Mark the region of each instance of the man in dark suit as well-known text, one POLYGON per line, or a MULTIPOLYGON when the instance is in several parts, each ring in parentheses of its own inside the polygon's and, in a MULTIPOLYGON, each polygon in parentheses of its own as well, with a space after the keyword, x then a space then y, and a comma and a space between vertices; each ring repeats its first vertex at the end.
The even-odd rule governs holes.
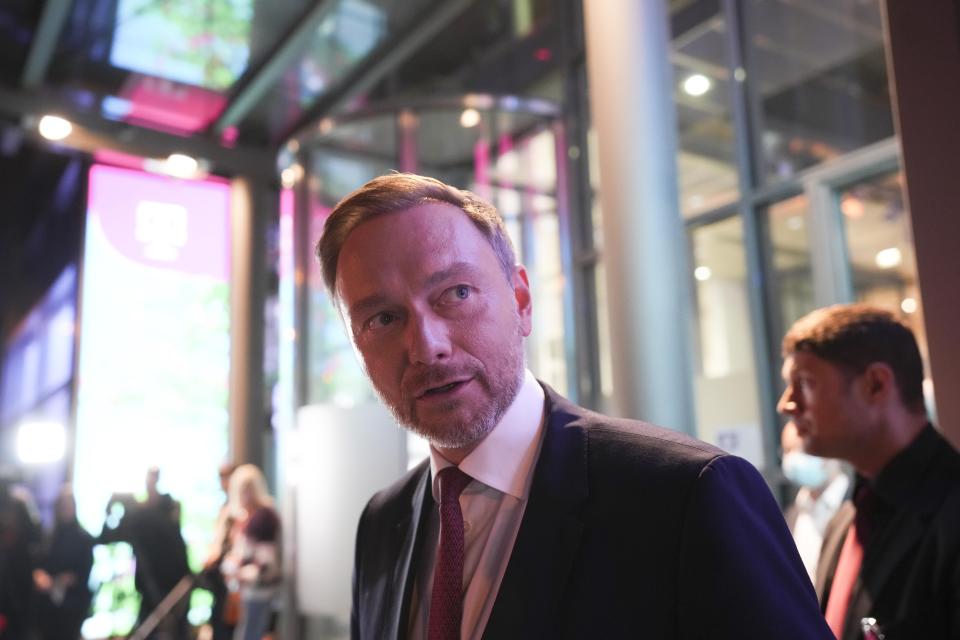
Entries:
POLYGON ((318 249, 324 276, 376 390, 401 424, 429 440, 430 458, 371 499, 361 518, 357 534, 352 619, 352 638, 719 638, 830 638, 812 589, 778 508, 758 473, 747 463, 700 441, 644 423, 605 417, 571 404, 524 370, 523 340, 531 331, 532 300, 525 270, 519 265, 497 210, 472 194, 421 176, 395 174, 375 179, 340 202, 328 218, 318 249))
POLYGON ((912 332, 887 311, 865 305, 839 305, 813 312, 795 323, 783 340, 785 390, 778 408, 793 421, 808 453, 848 461, 856 471, 852 501, 846 501, 826 529, 815 585, 829 625, 840 640, 867 638, 904 639, 960 639, 960 456, 927 420, 922 389, 923 364, 912 332))

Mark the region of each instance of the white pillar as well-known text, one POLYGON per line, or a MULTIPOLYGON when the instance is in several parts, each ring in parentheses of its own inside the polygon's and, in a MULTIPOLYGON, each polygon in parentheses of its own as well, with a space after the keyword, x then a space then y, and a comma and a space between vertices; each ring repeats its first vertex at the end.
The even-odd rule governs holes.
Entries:
POLYGON ((684 232, 678 206, 676 159, 677 145, 672 73, 669 58, 668 19, 665 0, 584 0, 589 90, 593 124, 597 132, 600 172, 600 194, 603 216, 602 260, 605 266, 612 350, 614 411, 628 417, 639 418, 684 431, 694 432, 689 339, 693 324, 684 232))

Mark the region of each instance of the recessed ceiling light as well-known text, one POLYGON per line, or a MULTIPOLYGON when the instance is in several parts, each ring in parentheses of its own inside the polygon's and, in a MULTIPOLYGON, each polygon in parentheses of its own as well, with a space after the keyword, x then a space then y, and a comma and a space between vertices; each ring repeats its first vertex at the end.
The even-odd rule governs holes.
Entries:
POLYGON ((878 267, 882 269, 890 269, 899 266, 902 261, 902 255, 900 249, 896 247, 890 247, 877 252, 875 258, 875 262, 878 267))
POLYGON ((38 130, 43 137, 49 140, 56 141, 61 140, 69 136, 72 131, 72 124, 67 120, 57 116, 45 115, 40 120, 38 126, 38 130))
POLYGON ((693 74, 685 79, 682 85, 684 91, 689 95, 694 97, 698 97, 703 95, 709 91, 712 85, 710 79, 701 74, 693 74))
POLYGON ((172 176, 186 178, 194 177, 196 175, 199 165, 198 161, 192 157, 184 154, 174 153, 169 156, 165 163, 165 169, 168 174, 172 176))
POLYGON ((712 276, 712 271, 709 267, 705 266, 700 266, 695 269, 694 273, 694 277, 699 281, 705 281, 709 280, 712 276))
POLYGON ((481 115, 479 111, 473 108, 467 108, 462 113, 460 117, 460 124, 465 128, 472 128, 479 124, 481 120, 481 115))

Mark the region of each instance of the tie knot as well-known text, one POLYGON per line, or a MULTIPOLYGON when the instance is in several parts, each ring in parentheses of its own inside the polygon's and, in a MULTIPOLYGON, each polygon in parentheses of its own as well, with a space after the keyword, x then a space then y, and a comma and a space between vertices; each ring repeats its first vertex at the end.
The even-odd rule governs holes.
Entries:
POLYGON ((447 503, 458 500, 460 495, 465 488, 471 481, 472 478, 455 466, 451 466, 443 469, 438 472, 438 478, 440 499, 441 503, 447 503))
POLYGON ((856 490, 854 494, 853 501, 856 510, 854 522, 856 529, 856 534, 862 545, 866 547, 873 532, 873 518, 876 506, 876 495, 869 483, 863 482, 856 490))

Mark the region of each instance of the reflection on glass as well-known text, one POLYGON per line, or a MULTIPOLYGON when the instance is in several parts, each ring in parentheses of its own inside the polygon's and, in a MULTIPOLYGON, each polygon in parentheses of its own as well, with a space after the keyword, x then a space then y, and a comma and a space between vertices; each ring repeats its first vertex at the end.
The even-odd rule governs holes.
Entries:
MULTIPOLYGON (((403 21, 391 22, 388 9, 393 3, 382 0, 335 0, 327 3, 329 7, 300 56, 293 60, 283 73, 275 91, 270 91, 255 110, 254 121, 265 121, 268 129, 267 138, 274 139, 301 116, 305 109, 379 45, 386 36, 388 29, 404 27, 403 21)), ((410 19, 406 12, 398 12, 398 18, 410 19)))
POLYGON ((738 216, 691 230, 692 260, 696 290, 698 345, 695 370, 695 405, 699 438, 745 458, 761 469, 764 463, 763 444, 751 333, 742 221, 738 216))
POLYGON ((916 263, 909 216, 902 188, 902 174, 898 172, 870 179, 842 190, 839 194, 839 205, 846 232, 848 256, 856 300, 882 306, 897 314, 915 333, 923 354, 927 353, 922 307, 917 279, 916 263))
POLYGON ((884 41, 878 0, 821 0, 798 2, 787 0, 750 0, 744 4, 747 40, 748 78, 756 111, 761 120, 762 174, 768 179, 786 178, 805 168, 894 135, 884 54, 884 41))
POLYGON ((179 0, 175 2, 157 2, 153 0, 120 0, 117 9, 116 27, 113 34, 110 62, 116 66, 148 75, 215 90, 228 89, 247 67, 251 19, 253 15, 253 0, 179 0))
POLYGON ((679 150, 677 160, 681 212, 687 217, 714 209, 735 199, 738 195, 738 183, 731 112, 726 32, 723 17, 718 13, 706 18, 692 15, 699 12, 699 5, 684 7, 672 14, 673 40, 670 53, 675 81, 674 100, 677 114, 679 150))
POLYGON ((770 206, 762 219, 766 227, 768 273, 772 276, 768 292, 771 302, 776 306, 772 313, 779 313, 779 317, 774 318, 774 339, 778 339, 792 323, 813 309, 815 305, 808 225, 808 202, 806 196, 797 196, 770 206))

